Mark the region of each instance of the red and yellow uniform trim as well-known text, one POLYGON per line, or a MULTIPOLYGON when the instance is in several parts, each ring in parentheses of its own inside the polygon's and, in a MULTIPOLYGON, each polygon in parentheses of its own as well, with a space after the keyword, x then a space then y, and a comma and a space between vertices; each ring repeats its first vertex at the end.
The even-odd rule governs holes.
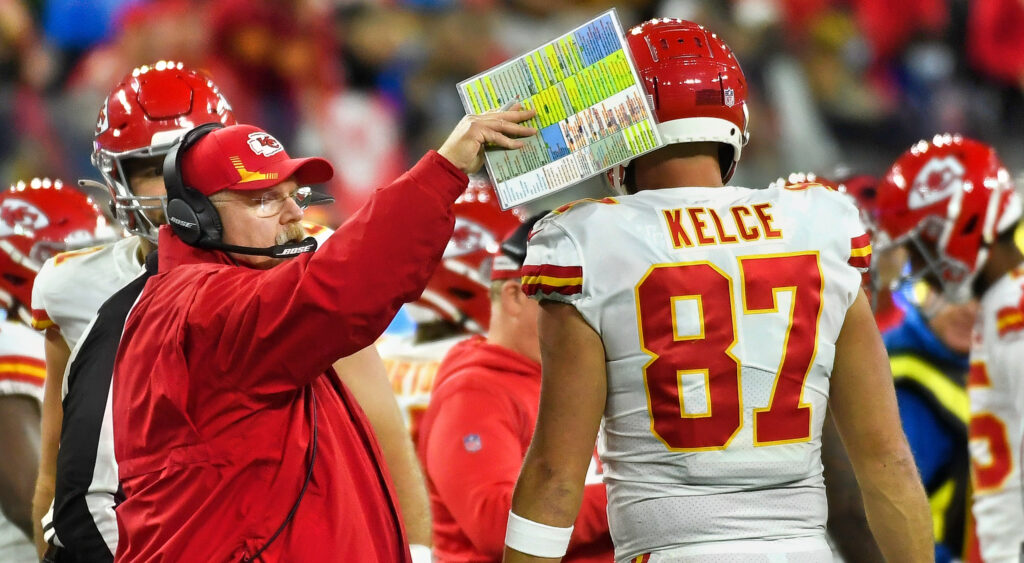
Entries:
POLYGON ((863 273, 869 271, 872 251, 870 240, 870 235, 866 233, 857 237, 851 238, 851 250, 849 264, 863 273))
POLYGON ((537 293, 558 293, 564 295, 573 295, 582 292, 583 272, 582 267, 576 266, 560 266, 544 264, 537 266, 524 266, 522 280, 523 291, 528 295, 533 295, 537 293))
POLYGON ((28 383, 42 387, 46 375, 45 364, 43 359, 26 356, 12 355, 0 356, 0 380, 10 380, 28 383))
POLYGON ((565 213, 575 206, 585 202, 589 202, 607 204, 618 204, 619 202, 614 197, 605 197, 600 199, 592 198, 584 198, 567 203, 551 211, 552 215, 559 215, 565 213))
POLYGON ((71 258, 82 256, 94 253, 104 248, 102 245, 77 250, 64 252, 57 254, 54 258, 54 265, 59 266, 71 258))
POLYGON ((630 563, 648 563, 650 559, 651 555, 649 554, 643 554, 630 559, 630 563))
POLYGON ((1006 334, 1024 329, 1024 308, 1018 306, 1016 307, 1004 307, 997 312, 997 329, 999 337, 1005 336, 1006 334))
POLYGON ((47 312, 43 310, 32 309, 31 314, 32 317, 31 322, 32 328, 39 330, 44 330, 54 325, 54 323, 48 316, 47 312))

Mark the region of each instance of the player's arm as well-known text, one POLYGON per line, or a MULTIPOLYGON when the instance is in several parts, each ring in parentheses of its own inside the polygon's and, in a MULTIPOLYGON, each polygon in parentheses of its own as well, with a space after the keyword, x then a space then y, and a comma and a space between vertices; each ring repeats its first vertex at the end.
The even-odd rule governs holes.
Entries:
POLYGON ((860 488, 857 483, 853 468, 831 416, 827 416, 823 427, 822 446, 822 458, 828 506, 828 519, 827 526, 830 537, 845 560, 853 562, 860 561, 882 561, 883 557, 875 541, 868 524, 860 488))
POLYGON ((55 494, 56 464, 63 416, 62 399, 62 390, 64 373, 70 356, 70 350, 56 325, 46 329, 45 340, 46 378, 45 382, 41 424, 41 437, 39 469, 32 506, 32 515, 35 543, 41 558, 47 546, 44 536, 41 522, 51 505, 55 494))
POLYGON ((835 423, 845 445, 861 488, 869 524, 880 547, 887 560, 905 562, 932 561, 934 552, 930 509, 907 442, 902 431, 888 359, 865 294, 861 291, 848 311, 837 341, 830 393, 830 405, 835 423))
POLYGON ((411 438, 405 426, 382 361, 375 347, 371 345, 352 355, 336 361, 334 367, 339 376, 355 397, 371 424, 381 448, 395 487, 399 505, 410 544, 431 545, 431 521, 428 496, 422 472, 416 457, 411 438))
POLYGON ((36 399, 26 395, 0 396, 0 434, 4 440, 3 453, 0 457, 0 511, 28 537, 32 537, 32 506, 33 488, 39 456, 39 407, 36 399))
MULTIPOLYGON (((514 493, 511 512, 520 518, 534 522, 522 530, 528 538, 540 525, 566 529, 574 524, 582 501, 585 476, 591 457, 606 398, 605 351, 600 337, 571 305, 543 301, 539 321, 543 370, 542 388, 537 426, 514 493)), ((559 560, 530 556, 510 547, 505 548, 505 562, 546 561, 559 560)), ((510 516, 510 528, 515 527, 510 516)))

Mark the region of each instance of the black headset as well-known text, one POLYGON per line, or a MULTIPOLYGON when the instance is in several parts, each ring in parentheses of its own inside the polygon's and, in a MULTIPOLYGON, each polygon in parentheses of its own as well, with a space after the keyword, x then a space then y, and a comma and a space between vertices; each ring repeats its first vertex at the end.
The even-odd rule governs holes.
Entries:
POLYGON ((223 230, 219 214, 207 196, 195 188, 185 185, 181 170, 181 162, 186 152, 208 133, 224 127, 221 123, 213 122, 200 125, 186 132, 170 149, 164 159, 162 172, 167 196, 166 212, 168 223, 175 234, 187 244, 201 248, 222 250, 244 254, 285 258, 316 250, 318 242, 312 237, 307 237, 303 240, 261 248, 225 244, 222 240, 223 230))
POLYGON ((185 133, 178 142, 173 145, 165 157, 163 165, 163 175, 167 198, 166 211, 168 222, 176 235, 189 245, 205 247, 211 242, 220 242, 222 237, 222 227, 219 215, 207 197, 197 190, 184 184, 181 169, 181 160, 186 152, 208 133, 224 127, 221 123, 207 123, 198 126, 185 133))

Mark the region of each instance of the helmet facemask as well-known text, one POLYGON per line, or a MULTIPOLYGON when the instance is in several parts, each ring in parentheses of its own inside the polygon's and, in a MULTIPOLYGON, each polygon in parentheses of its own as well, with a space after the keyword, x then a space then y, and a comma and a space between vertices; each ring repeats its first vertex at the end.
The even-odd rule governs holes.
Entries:
POLYGON ((948 233, 952 226, 952 221, 936 216, 929 216, 900 238, 892 241, 891 245, 904 245, 909 253, 909 272, 900 280, 912 283, 923 281, 942 292, 944 298, 955 304, 965 303, 972 298, 972 285, 977 273, 987 257, 987 248, 983 247, 979 248, 976 262, 977 268, 973 270, 965 263, 941 251, 941 240, 948 238, 948 233))
POLYGON ((151 216, 155 214, 162 216, 166 213, 166 195, 152 196, 136 195, 131 188, 129 178, 124 162, 128 160, 161 157, 168 152, 170 145, 156 147, 146 147, 123 153, 115 154, 101 150, 94 154, 93 164, 100 172, 110 192, 114 202, 113 209, 115 217, 124 228, 135 235, 141 236, 155 243, 160 222, 156 221, 151 216))

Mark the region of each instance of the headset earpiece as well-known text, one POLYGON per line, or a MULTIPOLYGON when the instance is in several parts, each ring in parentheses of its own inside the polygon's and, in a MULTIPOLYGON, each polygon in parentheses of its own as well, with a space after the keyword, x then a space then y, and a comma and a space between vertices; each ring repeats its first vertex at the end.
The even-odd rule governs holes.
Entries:
POLYGON ((200 246, 221 240, 222 228, 219 215, 207 197, 199 191, 184 184, 181 169, 181 161, 186 151, 208 133, 225 126, 219 123, 207 123, 188 131, 169 151, 165 157, 163 167, 163 175, 167 197, 166 211, 168 223, 176 235, 189 245, 200 246))

